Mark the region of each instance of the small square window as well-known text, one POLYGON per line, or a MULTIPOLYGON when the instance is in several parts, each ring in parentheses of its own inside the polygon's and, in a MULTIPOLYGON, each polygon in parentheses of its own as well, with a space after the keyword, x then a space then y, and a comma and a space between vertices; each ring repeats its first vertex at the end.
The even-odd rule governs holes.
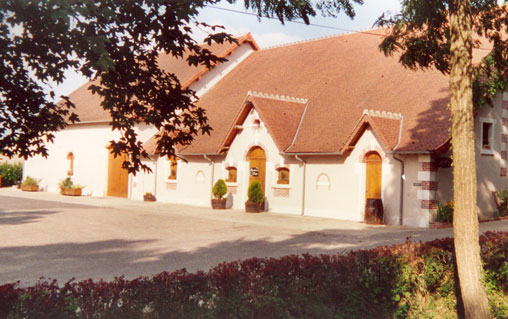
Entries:
POLYGON ((288 168, 279 168, 278 171, 278 179, 277 183, 280 184, 289 184, 290 173, 288 168))
POLYGON ((228 178, 227 176, 226 182, 232 183, 236 183, 237 181, 237 168, 233 167, 229 167, 227 168, 228 174, 228 178))

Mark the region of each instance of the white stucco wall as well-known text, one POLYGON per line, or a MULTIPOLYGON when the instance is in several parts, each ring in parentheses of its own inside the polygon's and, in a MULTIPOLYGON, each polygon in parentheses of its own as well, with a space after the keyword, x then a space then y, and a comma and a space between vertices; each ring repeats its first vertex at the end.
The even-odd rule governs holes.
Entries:
POLYGON ((403 207, 403 224, 407 226, 420 227, 428 227, 430 220, 430 210, 428 209, 422 208, 422 200, 427 198, 421 194, 426 194, 427 192, 422 190, 422 180, 435 180, 436 172, 426 171, 422 171, 422 157, 426 158, 430 158, 430 155, 423 156, 415 155, 401 155, 400 158, 404 160, 404 172, 405 178, 404 182, 403 207))
POLYGON ((367 129, 357 143, 353 151, 348 154, 339 156, 307 156, 307 175, 305 215, 335 218, 357 221, 364 221, 365 204, 366 164, 362 162, 366 153, 370 151, 377 151, 382 158, 382 198, 384 209, 384 219, 387 224, 398 224, 400 183, 400 164, 382 150, 381 146, 372 130, 367 129))
MULTIPOLYGON (((493 191, 502 190, 508 187, 508 180, 506 176, 501 176, 501 169, 507 167, 507 163, 506 156, 503 160, 503 152, 507 151, 506 142, 502 140, 502 134, 508 134, 508 130, 507 123, 503 124, 503 118, 508 119, 508 111, 502 107, 503 101, 503 94, 498 94, 494 100, 493 107, 486 105, 479 109, 475 121, 475 142, 477 170, 478 200, 478 204, 480 216, 485 217, 492 217, 497 208, 496 208, 492 193, 493 191), (482 145, 481 124, 482 120, 488 120, 493 122, 494 138, 493 152, 489 153, 481 151, 482 145)), ((508 94, 504 92, 504 99, 508 102, 508 94)))
MULTIPOLYGON (((55 134, 54 142, 47 145, 49 155, 47 159, 40 156, 34 157, 25 162, 23 175, 41 179, 40 186, 41 190, 52 192, 59 192, 58 183, 67 177, 67 172, 70 168, 70 163, 66 156, 72 151, 74 157, 73 182, 79 184, 87 186, 83 189, 83 195, 102 196, 106 194, 107 187, 108 151, 107 146, 110 140, 119 138, 119 133, 116 131, 112 131, 110 125, 100 124, 83 124, 73 125, 55 134)), ((154 134, 155 130, 144 125, 141 125, 135 129, 141 140, 146 140, 150 136, 154 134)))

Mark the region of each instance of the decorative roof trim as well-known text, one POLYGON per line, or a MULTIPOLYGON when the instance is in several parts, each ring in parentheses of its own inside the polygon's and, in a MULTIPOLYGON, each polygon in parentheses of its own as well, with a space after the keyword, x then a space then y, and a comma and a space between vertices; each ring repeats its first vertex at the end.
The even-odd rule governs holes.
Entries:
POLYGON ((355 30, 347 31, 342 33, 329 35, 320 37, 300 40, 281 44, 265 47, 267 48, 262 48, 261 51, 290 46, 301 44, 333 38, 334 38, 351 35, 362 33, 372 35, 383 37, 385 37, 386 36, 382 34, 372 33, 372 31, 376 31, 382 29, 384 29, 380 27, 378 28, 372 28, 361 30, 355 30))
POLYGON ((281 95, 277 95, 271 94, 252 91, 248 91, 247 95, 254 97, 269 99, 282 101, 287 102, 299 103, 304 104, 308 103, 308 99, 303 98, 299 98, 281 95))
POLYGON ((403 116, 401 113, 395 113, 383 111, 376 110, 372 110, 364 109, 362 115, 368 115, 372 117, 387 118, 387 119, 400 120, 404 117, 403 116))
MULTIPOLYGON (((250 44, 254 51, 258 51, 259 47, 253 38, 250 32, 242 36, 237 39, 237 43, 231 43, 231 46, 225 51, 217 56, 220 58, 224 58, 231 54, 235 49, 239 47, 246 42, 250 44)), ((202 76, 207 72, 216 66, 216 63, 211 63, 210 68, 205 66, 199 71, 190 79, 182 85, 182 88, 185 89, 189 87, 193 83, 197 81, 202 76)))

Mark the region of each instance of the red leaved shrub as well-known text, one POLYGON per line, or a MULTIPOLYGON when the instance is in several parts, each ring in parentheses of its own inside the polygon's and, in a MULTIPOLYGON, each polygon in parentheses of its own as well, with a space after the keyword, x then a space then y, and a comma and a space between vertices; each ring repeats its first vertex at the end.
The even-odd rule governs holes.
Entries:
MULTIPOLYGON (((87 280, 75 283, 69 282, 59 287, 55 281, 41 281, 31 287, 21 288, 17 283, 0 286, 0 318, 7 318, 364 318, 419 318, 424 314, 429 317, 455 316, 457 289, 453 240, 447 238, 425 243, 406 243, 401 245, 349 252, 344 254, 315 256, 306 254, 300 256, 292 255, 279 258, 256 258, 220 264, 206 272, 189 273, 182 269, 171 273, 163 272, 151 278, 145 277, 128 280, 120 277, 111 282, 87 280)), ((482 256, 484 262, 486 285, 494 315, 499 318, 508 317, 508 233, 496 233, 490 232, 481 236, 482 256)))

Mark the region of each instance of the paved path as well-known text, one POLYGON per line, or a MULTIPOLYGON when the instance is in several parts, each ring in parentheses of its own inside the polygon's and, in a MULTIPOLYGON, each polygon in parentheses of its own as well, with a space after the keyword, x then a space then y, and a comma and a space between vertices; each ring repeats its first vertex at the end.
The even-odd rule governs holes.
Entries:
MULTIPOLYGON (((29 193, 10 188, 2 188, 0 192, 0 284, 20 280, 23 285, 33 284, 39 277, 54 278, 62 283, 75 276, 78 280, 89 278, 110 280, 117 276, 124 275, 128 278, 185 268, 190 271, 205 270, 221 262, 248 258, 253 256, 262 257, 309 253, 314 254, 342 252, 353 249, 361 249, 404 242, 408 236, 415 241, 424 241, 453 235, 451 229, 419 229, 396 226, 369 226, 364 224, 330 219, 296 216, 271 213, 247 214, 240 210, 216 211, 212 209, 161 203, 151 203, 113 198, 70 197, 47 193, 29 193)), ((480 224, 482 230, 508 230, 508 220, 480 224)))

